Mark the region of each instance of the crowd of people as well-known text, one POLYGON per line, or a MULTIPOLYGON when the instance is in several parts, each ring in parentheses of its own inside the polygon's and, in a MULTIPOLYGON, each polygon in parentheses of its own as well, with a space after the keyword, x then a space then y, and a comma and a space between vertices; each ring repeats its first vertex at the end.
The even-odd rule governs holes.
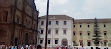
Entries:
POLYGON ((30 45, 20 46, 22 45, 15 46, 9 45, 11 46, 1 45, 0 44, 0 49, 42 49, 40 45, 36 46, 34 45, 32 45, 28 46, 30 45))
MULTIPOLYGON (((11 46, 0 45, 0 49, 42 49, 42 46, 40 45, 34 46, 36 45, 29 45, 31 46, 27 45, 23 46, 19 45, 20 46, 15 46, 9 45, 11 46)), ((85 49, 83 46, 78 48, 79 47, 74 47, 62 46, 54 46, 50 49, 80 49, 85 49)), ((96 47, 96 49, 102 49, 97 47, 96 47)), ((92 46, 90 49, 94 49, 92 46)), ((49 49, 51 48, 50 47, 46 47, 49 49)), ((109 49, 107 48, 109 47, 105 48, 105 49, 109 49)))

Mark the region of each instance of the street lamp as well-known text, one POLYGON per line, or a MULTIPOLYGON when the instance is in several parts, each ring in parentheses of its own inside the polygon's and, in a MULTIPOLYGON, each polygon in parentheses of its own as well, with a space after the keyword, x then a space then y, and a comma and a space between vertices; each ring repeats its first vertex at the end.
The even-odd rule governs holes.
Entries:
POLYGON ((47 49, 47 36, 48 24, 48 20, 49 8, 49 0, 47 0, 47 12, 46 23, 46 30, 45 41, 45 49, 47 49))

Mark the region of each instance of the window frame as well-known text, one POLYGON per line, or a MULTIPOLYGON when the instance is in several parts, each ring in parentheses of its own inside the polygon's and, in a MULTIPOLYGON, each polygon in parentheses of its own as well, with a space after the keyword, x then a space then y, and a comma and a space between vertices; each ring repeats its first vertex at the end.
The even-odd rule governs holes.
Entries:
POLYGON ((41 21, 41 25, 44 25, 44 21, 41 21))
POLYGON ((106 24, 104 24, 104 27, 106 27, 106 24))
POLYGON ((63 34, 67 34, 67 32, 65 28, 63 31, 63 34))
POLYGON ((108 35, 106 34, 108 33, 104 33, 104 36, 108 35))
POLYGON ((90 27, 88 24, 88 29, 90 27))
POLYGON ((44 30, 42 28, 41 30, 41 34, 44 34, 44 30))
POLYGON ((90 33, 88 33, 88 36, 90 36, 90 33))
POLYGON ((51 25, 51 21, 49 21, 49 25, 51 25))
POLYGON ((64 21, 64 25, 67 25, 67 21, 64 21))
POLYGON ((80 25, 80 28, 82 28, 82 25, 80 25))
POLYGON ((75 33, 72 34, 75 36, 75 33))
POLYGON ((58 29, 56 29, 55 32, 55 34, 58 34, 58 29))
POLYGON ((51 44, 51 40, 50 39, 46 40, 48 41, 47 44, 51 44), (50 42, 49 43, 49 41, 50 41, 50 42))
POLYGON ((48 34, 51 34, 51 29, 49 29, 48 32, 48 34), (49 33, 49 31, 50 31, 50 32, 49 33))
POLYGON ((58 40, 56 38, 55 40, 55 44, 58 44, 58 40), (57 41, 57 42, 56 43, 56 41, 57 41))
POLYGON ((59 25, 59 21, 56 21, 56 25, 59 25))
POLYGON ((44 44, 43 43, 43 39, 40 39, 40 44, 44 44), (42 43, 41 42, 42 40, 42 43))
POLYGON ((104 42, 105 47, 107 44, 107 42, 104 42))
POLYGON ((75 28, 75 24, 73 27, 75 28))
POLYGON ((82 36, 82 33, 80 33, 80 36, 82 36))

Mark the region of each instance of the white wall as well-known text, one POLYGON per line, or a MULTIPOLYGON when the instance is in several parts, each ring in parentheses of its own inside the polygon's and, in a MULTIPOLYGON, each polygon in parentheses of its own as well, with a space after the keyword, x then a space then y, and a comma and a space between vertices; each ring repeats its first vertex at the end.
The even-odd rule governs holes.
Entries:
MULTIPOLYGON (((68 45, 72 46, 72 38, 73 26, 72 28, 73 24, 73 20, 48 20, 51 21, 51 25, 47 25, 49 26, 47 27, 51 29, 51 33, 50 35, 49 33, 47 38, 51 38, 51 42, 50 45, 46 45, 49 47, 55 46, 55 38, 56 38, 60 39, 58 40, 58 44, 56 46, 62 45, 61 44, 63 38, 64 38, 68 40, 67 43, 68 41, 68 45), (55 28, 58 28, 59 29, 58 34, 57 36, 55 33, 55 28), (66 34, 63 34, 63 30, 65 27, 66 31, 66 34), (56 21, 59 21, 59 25, 56 25, 56 21), (67 25, 64 25, 64 21, 67 21, 67 25)), ((45 45, 45 35, 46 31, 45 33, 46 29, 46 21, 43 19, 39 19, 39 27, 40 25, 39 32, 41 29, 40 28, 44 29, 44 31, 43 35, 41 34, 40 33, 40 38, 44 38, 44 40, 42 41, 44 41, 42 45, 43 48, 45 45), (41 25, 41 21, 44 21, 44 25, 41 25)), ((40 42, 39 41, 39 43, 40 43, 40 42)))

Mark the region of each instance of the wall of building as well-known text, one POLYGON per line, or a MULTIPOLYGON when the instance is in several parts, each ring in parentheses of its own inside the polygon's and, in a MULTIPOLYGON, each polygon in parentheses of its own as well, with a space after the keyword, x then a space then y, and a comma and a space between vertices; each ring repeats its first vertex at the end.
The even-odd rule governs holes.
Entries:
MULTIPOLYGON (((51 34, 48 34, 48 37, 46 38, 51 39, 51 43, 47 45, 48 47, 57 46, 58 46, 62 45, 62 39, 67 39, 68 45, 72 46, 72 35, 71 37, 72 33, 72 29, 73 31, 72 24, 73 20, 48 20, 51 21, 51 25, 48 25, 48 27, 51 31, 51 34), (63 34, 63 29, 66 29, 66 34, 63 34), (58 44, 55 44, 55 39, 58 39, 58 44), (58 34, 55 34, 55 30, 58 29, 58 34), (62 24, 64 23, 62 22, 67 21, 67 25, 62 24), (56 25, 56 21, 59 21, 59 25, 56 25)), ((46 31, 45 33, 46 29, 45 31, 46 27, 46 21, 43 19, 39 19, 39 24, 40 28, 39 26, 39 32, 42 28, 44 31, 44 33, 42 34, 40 34, 40 39, 43 39, 43 44, 41 44, 44 48, 45 44, 45 35, 46 31), (41 21, 44 21, 44 25, 41 25, 41 21)), ((40 40, 39 43, 40 45, 40 40)))
MULTIPOLYGON (((83 40, 83 45, 85 46, 88 41, 91 40, 90 42, 92 43, 92 40, 93 36, 92 38, 94 31, 94 23, 74 23, 73 26, 73 30, 75 33, 75 37, 73 33, 73 41, 75 41, 77 45, 79 44, 79 40, 83 40), (82 36, 80 36, 80 31, 82 31, 82 36), (88 36, 88 31, 90 31, 90 36, 88 36), (80 25, 82 25, 81 29, 80 26, 80 25), (74 27, 75 24, 75 29, 74 27), (89 24, 89 28, 88 26, 89 24)), ((104 46, 104 40, 107 40, 109 45, 110 45, 111 41, 110 35, 111 35, 110 31, 111 32, 110 28, 111 30, 111 23, 107 23, 106 21, 106 23, 98 23, 100 30, 102 38, 101 36, 102 40, 101 40, 103 44, 101 45, 104 46), (104 31, 108 31, 106 33, 106 36, 104 36, 104 31), (107 26, 105 27, 104 28, 104 24, 107 26)), ((91 43, 91 45, 92 45, 92 44, 91 43)))
POLYGON ((18 44, 17 45, 21 44, 21 45, 25 44, 23 45, 28 44, 37 44, 37 38, 36 40, 37 36, 37 25, 38 21, 37 23, 38 18, 38 14, 39 12, 34 8, 35 6, 33 1, 35 0, 31 0, 32 3, 31 4, 27 3, 31 1, 27 0, 29 1, 25 0, 11 0, 3 1, 5 0, 0 0, 0 13, 3 13, 1 14, 0 15, 0 35, 2 32, 6 32, 4 34, 0 36, 1 39, 2 37, 2 40, 0 40, 0 44, 10 45, 14 45, 18 44))

